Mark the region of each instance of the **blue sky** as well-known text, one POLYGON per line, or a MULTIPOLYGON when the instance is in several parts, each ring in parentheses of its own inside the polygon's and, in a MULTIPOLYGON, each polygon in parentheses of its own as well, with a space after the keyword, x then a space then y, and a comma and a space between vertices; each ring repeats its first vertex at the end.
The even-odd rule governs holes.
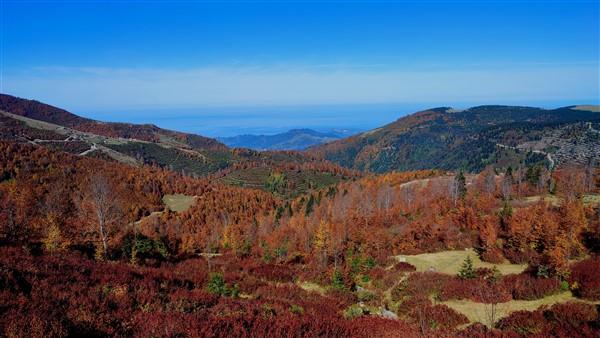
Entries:
POLYGON ((493 103, 546 105, 578 103, 599 103, 599 1, 346 1, 230 2, 183 1, 20 1, 3 0, 1 13, 2 43, 2 92, 43 101, 89 116, 123 113, 125 121, 130 112, 147 111, 149 120, 170 110, 195 109, 221 111, 223 107, 280 107, 381 104, 397 107, 493 103))

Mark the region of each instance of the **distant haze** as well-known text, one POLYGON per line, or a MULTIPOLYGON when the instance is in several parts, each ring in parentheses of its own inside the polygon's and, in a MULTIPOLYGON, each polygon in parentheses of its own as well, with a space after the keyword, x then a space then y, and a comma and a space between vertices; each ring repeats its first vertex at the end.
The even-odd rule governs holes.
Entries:
POLYGON ((261 135, 271 135, 285 132, 292 129, 308 128, 322 132, 328 132, 337 129, 359 132, 382 126, 406 115, 421 110, 442 106, 451 106, 455 108, 466 108, 478 105, 489 104, 523 105, 547 108, 554 108, 593 102, 584 100, 580 101, 511 102, 440 102, 401 104, 323 105, 227 107, 211 107, 156 109, 93 111, 73 111, 83 116, 106 121, 141 123, 152 123, 164 128, 194 133, 212 137, 226 137, 246 134, 261 135))

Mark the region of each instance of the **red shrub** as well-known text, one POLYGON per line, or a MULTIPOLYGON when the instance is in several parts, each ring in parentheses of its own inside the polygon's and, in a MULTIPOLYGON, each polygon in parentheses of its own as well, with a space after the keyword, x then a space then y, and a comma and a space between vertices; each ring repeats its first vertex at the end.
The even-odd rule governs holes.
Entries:
POLYGON ((169 308, 181 312, 190 313, 209 308, 217 304, 219 300, 219 296, 207 292, 203 290, 196 290, 188 291, 184 289, 178 289, 170 295, 170 301, 169 308))
POLYGON ((526 311, 517 311, 512 313, 507 317, 501 319, 496 325, 496 327, 504 331, 512 331, 519 334, 534 334, 539 333, 544 330, 546 321, 541 311, 536 311, 532 312, 526 311))
POLYGON ((390 320, 375 316, 364 316, 353 320, 345 322, 349 330, 347 337, 416 337, 420 336, 420 332, 416 328, 416 327, 400 320, 390 320))
POLYGON ((255 277, 260 279, 264 279, 269 281, 284 282, 292 282, 297 274, 295 270, 288 265, 272 264, 267 264, 265 265, 261 265, 255 266, 249 269, 249 273, 255 277))
POLYGON ((572 266, 570 280, 574 288, 574 293, 579 297, 591 300, 600 300, 600 258, 594 257, 577 263, 572 266))
POLYGON ((598 320, 598 313, 594 305, 582 303, 570 302, 572 303, 556 304, 549 308, 542 307, 535 311, 520 311, 514 312, 507 317, 500 320, 496 325, 500 330, 513 332, 524 335, 533 334, 540 337, 597 337, 599 332, 597 327, 594 321, 598 320))
POLYGON ((246 275, 242 277, 241 278, 241 279, 235 281, 239 289, 242 293, 246 293, 250 294, 255 292, 258 288, 268 285, 268 282, 266 281, 261 280, 253 276, 250 276, 246 275))
POLYGON ((578 327, 587 322, 590 322, 598 319, 598 312, 595 305, 578 302, 570 302, 566 303, 553 305, 552 307, 544 312, 546 318, 559 326, 566 327, 570 326, 573 327, 578 327))
POLYGON ((459 325, 465 324, 469 322, 468 318, 463 314, 459 313, 445 305, 436 305, 434 306, 429 306, 424 308, 422 313, 424 313, 427 321, 431 325, 437 327, 450 328, 454 328, 459 325))
POLYGON ((423 329, 428 328, 441 328, 452 329, 459 325, 465 324, 469 322, 468 318, 465 316, 444 305, 432 305, 430 300, 427 297, 419 295, 404 301, 400 304, 397 310, 398 315, 418 325, 423 329))
POLYGON ((406 300, 400 303, 397 309, 398 315, 402 316, 406 316, 410 314, 414 309, 419 308, 424 308, 432 306, 431 300, 427 297, 423 295, 417 295, 406 300))
POLYGON ((498 330, 492 330, 488 329, 488 327, 483 324, 479 323, 475 323, 470 325, 466 328, 460 331, 455 334, 456 337, 473 338, 478 338, 507 337, 507 335, 502 333, 498 330))
POLYGON ((371 280, 378 280, 384 278, 384 277, 386 274, 386 270, 380 267, 374 267, 376 268, 372 268, 368 273, 368 277, 369 276, 371 280))
POLYGON ((438 295, 443 287, 448 281, 453 279, 453 277, 448 275, 432 272, 418 272, 410 274, 406 280, 392 290, 392 298, 395 300, 399 300, 407 297, 411 297, 417 295, 422 295, 427 296, 434 295, 438 295))
POLYGON ((382 280, 375 283, 373 285, 383 290, 387 290, 391 288, 398 283, 398 282, 402 277, 402 273, 400 272, 392 272, 385 275, 382 280))
POLYGON ((173 268, 173 273, 177 276, 181 278, 185 278, 194 281, 197 287, 202 286, 208 277, 208 267, 207 263, 205 259, 197 258, 188 259, 178 263, 173 268))
POLYGON ((327 292, 327 296, 328 296, 334 299, 338 304, 343 304, 345 308, 346 307, 357 302, 358 300, 355 294, 351 292, 336 289, 332 289, 327 292))
POLYGON ((507 290, 509 290, 512 295, 513 299, 520 300, 530 300, 539 299, 555 293, 560 292, 561 288, 559 280, 555 278, 537 278, 525 273, 516 275, 514 274, 506 276, 501 280, 507 290))
POLYGON ((304 269, 299 272, 298 279, 304 281, 309 281, 324 285, 331 283, 331 272, 319 265, 311 265, 313 266, 308 266, 304 269))
POLYGON ((481 260, 487 262, 495 264, 499 264, 504 262, 505 258, 502 253, 503 252, 499 249, 494 247, 495 248, 489 248, 484 251, 480 256, 481 256, 481 260))
POLYGON ((453 278, 445 283, 442 288, 439 295, 439 299, 443 301, 454 299, 469 299, 473 300, 478 299, 478 294, 483 288, 483 281, 476 279, 465 280, 457 278, 453 278))
POLYGON ((538 255, 535 251, 531 250, 526 251, 516 250, 512 250, 508 248, 503 251, 504 256, 513 264, 521 264, 528 263, 536 259, 537 259, 538 255))
MULTIPOLYGON (((502 283, 491 283, 483 279, 477 279, 465 280, 457 278, 454 278, 446 282, 441 290, 439 297, 442 301, 453 299, 469 299, 473 301, 485 303, 500 303, 508 301, 511 299, 511 295, 502 283)), ((485 271, 479 271, 477 272, 485 273, 485 271)))
POLYGON ((392 269, 397 272, 409 272, 416 271, 416 267, 408 263, 404 262, 399 262, 394 265, 392 269))

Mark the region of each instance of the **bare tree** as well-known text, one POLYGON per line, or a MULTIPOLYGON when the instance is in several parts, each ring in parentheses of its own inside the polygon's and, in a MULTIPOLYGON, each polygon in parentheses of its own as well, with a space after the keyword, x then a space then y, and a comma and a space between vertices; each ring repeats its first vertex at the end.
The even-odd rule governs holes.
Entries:
POLYGON ((585 168, 584 181, 585 190, 589 193, 593 191, 595 185, 597 168, 593 160, 590 160, 586 166, 585 168))
POLYGON ((514 177, 516 185, 517 191, 517 197, 521 197, 522 190, 522 186, 525 178, 525 171, 524 169, 519 167, 514 172, 514 177))
POLYGON ((462 171, 456 174, 454 178, 451 182, 449 188, 450 195, 455 207, 459 199, 463 199, 466 194, 466 182, 465 177, 462 171))
POLYGON ((502 286, 499 282, 501 275, 496 266, 494 266, 491 277, 490 275, 479 285, 478 289, 479 296, 485 305, 484 309, 487 322, 489 327, 493 327, 498 317, 499 309, 499 305, 507 299, 503 299, 503 291, 502 286))
POLYGON ((401 192, 403 200, 407 205, 408 210, 411 210, 413 201, 414 201, 415 197, 415 189, 413 185, 414 184, 408 184, 404 186, 403 185, 401 192))
POLYGON ((426 334, 429 328, 429 324, 427 320, 427 317, 422 307, 421 306, 417 306, 415 312, 416 320, 419 327, 422 335, 426 334))
POLYGON ((342 242, 347 242, 349 237, 348 218, 348 214, 352 207, 353 200, 350 194, 337 194, 334 199, 332 204, 331 213, 331 220, 337 224, 341 225, 342 238, 342 242))
POLYGON ((512 192, 512 188, 513 180, 512 175, 509 175, 505 174, 502 181, 502 196, 504 200, 510 200, 511 198, 512 192))
POLYGON ((374 207, 374 203, 373 203, 371 194, 363 187, 361 191, 355 191, 353 204, 356 206, 357 215, 363 218, 365 226, 369 226, 369 219, 372 215, 374 207))
POLYGON ((213 228, 212 228, 206 236, 204 252, 203 254, 207 261, 207 265, 209 273, 212 269, 211 259, 215 254, 216 248, 219 241, 219 235, 217 230, 213 228))
POLYGON ((90 178, 88 188, 84 191, 79 205, 84 217, 88 219, 94 219, 96 231, 100 240, 102 251, 100 257, 106 259, 108 252, 108 244, 110 236, 110 228, 116 224, 120 219, 122 215, 119 205, 118 199, 115 194, 112 188, 105 177, 100 175, 95 175, 90 178))
POLYGON ((481 173, 482 177, 482 191, 488 194, 488 196, 495 192, 496 188, 495 174, 494 169, 490 166, 489 166, 481 173))
POLYGON ((387 213, 391 207, 393 201, 395 197, 394 189, 388 184, 384 184, 377 192, 377 203, 378 207, 380 210, 382 209, 387 213))
POLYGON ((456 182, 456 180, 452 180, 450 183, 448 188, 450 197, 455 207, 457 205, 458 197, 458 186, 456 182))
POLYGON ((542 168, 540 171, 539 180, 538 178, 537 187, 538 193, 548 193, 551 188, 551 177, 550 173, 546 168, 542 168))
POLYGON ((230 215, 226 211, 222 211, 220 215, 220 222, 214 223, 216 224, 212 226, 206 225, 203 232, 204 238, 204 251, 200 254, 205 257, 207 261, 208 270, 211 271, 212 267, 211 259, 215 256, 219 255, 218 251, 221 243, 221 241, 225 239, 225 235, 226 229, 232 225, 230 222, 230 215))

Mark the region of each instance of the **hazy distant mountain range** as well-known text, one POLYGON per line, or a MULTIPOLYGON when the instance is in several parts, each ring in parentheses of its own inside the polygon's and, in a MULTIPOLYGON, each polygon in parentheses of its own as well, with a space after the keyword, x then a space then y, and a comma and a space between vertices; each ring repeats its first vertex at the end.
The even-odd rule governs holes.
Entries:
POLYGON ((216 139, 230 147, 247 148, 258 150, 302 150, 312 146, 325 143, 349 136, 357 132, 356 130, 346 130, 338 129, 325 132, 321 132, 310 129, 293 129, 286 132, 273 135, 241 135, 230 137, 221 137, 216 139))

